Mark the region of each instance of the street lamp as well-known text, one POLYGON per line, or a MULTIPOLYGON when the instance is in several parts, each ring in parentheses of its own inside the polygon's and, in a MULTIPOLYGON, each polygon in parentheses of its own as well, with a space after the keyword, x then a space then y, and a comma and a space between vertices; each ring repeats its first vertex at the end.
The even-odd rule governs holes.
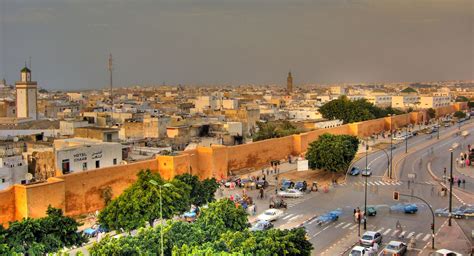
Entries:
POLYGON ((161 256, 165 255, 164 254, 164 250, 163 246, 164 242, 163 241, 163 224, 162 205, 162 187, 169 188, 174 186, 170 183, 166 183, 161 185, 156 181, 152 179, 148 182, 156 187, 159 187, 160 205, 160 232, 161 238, 160 236, 161 246, 161 256))
POLYGON ((406 116, 406 127, 405 142, 406 146, 405 149, 405 153, 408 153, 408 127, 409 123, 408 118, 408 113, 406 116))
POLYGON ((389 174, 389 178, 392 179, 392 162, 393 146, 393 139, 392 120, 393 114, 389 114, 390 118, 390 165, 389 174))
POLYGON ((437 120, 439 121, 437 121, 438 125, 437 130, 437 140, 439 140, 441 126, 439 120, 439 116, 437 120))
POLYGON ((448 225, 451 226, 452 224, 452 220, 451 222, 452 216, 452 196, 453 178, 453 174, 452 176, 453 168, 453 151, 458 147, 458 143, 453 143, 453 144, 449 150, 450 152, 450 180, 449 178, 450 184, 449 203, 449 214, 448 225))
POLYGON ((367 212, 367 189, 368 165, 368 151, 369 147, 368 142, 368 136, 366 139, 366 146, 365 163, 365 169, 366 173, 365 178, 365 192, 364 209, 364 230, 368 229, 367 228, 367 220, 366 216, 367 212))

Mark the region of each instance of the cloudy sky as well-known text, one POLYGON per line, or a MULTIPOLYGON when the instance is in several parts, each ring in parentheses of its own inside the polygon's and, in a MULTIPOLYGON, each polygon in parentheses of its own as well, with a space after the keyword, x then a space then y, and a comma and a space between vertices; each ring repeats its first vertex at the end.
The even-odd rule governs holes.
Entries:
POLYGON ((42 87, 68 90, 105 87, 107 83, 107 57, 110 51, 115 59, 115 83, 119 85, 158 83, 177 84, 228 83, 284 83, 288 70, 293 71, 296 83, 310 83, 474 79, 474 5, 473 0, 236 0, 0 0, 0 78, 5 77, 9 83, 18 79, 18 72, 31 55, 33 76, 42 87))

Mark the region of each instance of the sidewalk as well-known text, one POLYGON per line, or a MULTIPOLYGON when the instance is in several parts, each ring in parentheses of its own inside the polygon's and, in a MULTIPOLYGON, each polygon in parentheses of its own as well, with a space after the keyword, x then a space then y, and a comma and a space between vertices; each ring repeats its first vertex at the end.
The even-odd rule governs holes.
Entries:
POLYGON ((449 228, 447 219, 440 227, 435 235, 435 250, 431 249, 431 243, 427 244, 420 253, 419 255, 426 256, 435 251, 441 249, 446 249, 451 250, 464 255, 470 255, 472 249, 472 245, 468 237, 464 233, 455 219, 452 219, 452 226, 449 228))
POLYGON ((357 244, 358 244, 359 239, 357 230, 353 230, 355 231, 350 232, 344 237, 320 254, 321 255, 333 256, 338 255, 347 255, 353 247, 357 244))

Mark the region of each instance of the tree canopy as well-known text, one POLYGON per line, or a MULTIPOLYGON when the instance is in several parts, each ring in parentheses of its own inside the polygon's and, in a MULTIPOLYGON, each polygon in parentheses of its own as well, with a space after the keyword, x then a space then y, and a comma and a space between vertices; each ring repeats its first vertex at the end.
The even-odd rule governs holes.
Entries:
MULTIPOLYGON (((312 248, 311 243, 306 240, 306 233, 303 228, 288 230, 272 230, 253 232, 249 232, 247 228, 247 215, 241 206, 237 206, 227 198, 210 203, 208 208, 203 209, 200 217, 193 223, 178 221, 168 221, 163 228, 164 246, 164 255, 310 255, 312 248)), ((98 243, 94 244, 90 250, 91 255, 159 255, 161 248, 160 236, 161 226, 140 229, 136 236, 126 236, 117 239, 106 237, 98 243)))
POLYGON ((254 138, 253 136, 254 141, 258 141, 273 138, 277 138, 299 133, 302 131, 293 125, 288 121, 279 121, 277 122, 257 122, 258 131, 255 133, 254 138))
POLYGON ((436 113, 435 109, 431 108, 430 107, 427 111, 428 117, 431 119, 436 117, 436 113))
POLYGON ((417 93, 417 92, 414 88, 410 87, 407 87, 405 88, 399 92, 403 93, 417 93))
POLYGON ((455 98, 455 102, 467 102, 470 100, 466 97, 461 95, 459 96, 458 96, 455 98))
POLYGON ((452 115, 455 117, 459 119, 464 118, 467 116, 466 113, 465 113, 462 111, 457 111, 452 115))
POLYGON ((219 185, 215 179, 216 178, 207 179, 200 181, 197 176, 189 174, 182 174, 184 175, 179 175, 174 178, 179 180, 191 187, 190 196, 190 202, 195 205, 200 206, 205 204, 214 200, 214 195, 219 185))
POLYGON ((353 159, 358 149, 359 141, 357 137, 349 135, 333 135, 326 132, 310 144, 306 154, 306 158, 309 162, 309 167, 313 169, 322 169, 334 172, 344 171, 348 168, 350 163, 353 159))
POLYGON ((369 102, 365 99, 353 100, 348 99, 346 96, 342 96, 337 99, 328 102, 322 106, 319 110, 323 117, 330 120, 336 119, 341 120, 345 123, 350 123, 368 120, 372 119, 385 117, 389 114, 400 114, 404 112, 394 109, 390 107, 383 109, 376 106, 369 102))
POLYGON ((86 238, 76 230, 80 224, 71 218, 63 216, 62 210, 49 206, 47 210, 47 216, 43 218, 32 219, 28 218, 18 221, 10 222, 8 229, 4 229, 0 224, 0 255, 26 254, 33 255, 39 255, 56 252, 65 247, 79 246, 86 242, 86 238))

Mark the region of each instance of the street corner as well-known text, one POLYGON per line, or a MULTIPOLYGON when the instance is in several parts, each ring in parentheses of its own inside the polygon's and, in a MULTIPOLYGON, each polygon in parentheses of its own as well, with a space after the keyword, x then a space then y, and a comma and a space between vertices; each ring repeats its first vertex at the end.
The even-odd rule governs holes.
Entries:
POLYGON ((427 256, 430 255, 438 250, 443 249, 454 251, 463 255, 472 255, 473 244, 460 227, 458 222, 454 218, 452 221, 452 226, 448 226, 448 219, 443 223, 435 235, 435 249, 431 249, 430 243, 427 243, 420 253, 419 255, 427 256))

